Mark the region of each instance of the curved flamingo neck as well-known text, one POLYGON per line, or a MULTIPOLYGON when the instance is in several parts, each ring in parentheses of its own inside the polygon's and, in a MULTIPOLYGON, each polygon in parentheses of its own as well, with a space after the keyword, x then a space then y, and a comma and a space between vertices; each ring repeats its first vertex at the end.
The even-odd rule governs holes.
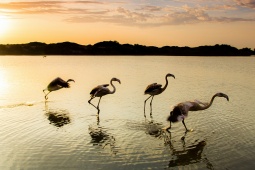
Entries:
POLYGON ((168 84, 168 80, 167 77, 169 76, 166 75, 165 77, 166 83, 164 87, 162 88, 162 92, 167 88, 168 84))
POLYGON ((207 105, 201 108, 201 110, 204 110, 210 107, 212 104, 215 98, 216 96, 217 98, 217 94, 215 94, 211 99, 210 103, 207 105))
POLYGON ((72 79, 69 79, 66 81, 67 83, 71 81, 76 82, 72 79))
POLYGON ((114 81, 112 79, 110 83, 113 88, 113 91, 110 91, 110 95, 111 94, 115 93, 116 89, 112 82, 114 81))

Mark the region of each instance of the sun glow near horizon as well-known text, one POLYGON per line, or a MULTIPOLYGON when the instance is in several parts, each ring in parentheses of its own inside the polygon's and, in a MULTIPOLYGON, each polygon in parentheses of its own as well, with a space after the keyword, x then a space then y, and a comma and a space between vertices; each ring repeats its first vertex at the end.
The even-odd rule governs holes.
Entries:
POLYGON ((3 15, 0 15, 0 36, 6 33, 10 27, 10 20, 8 19, 9 18, 3 15))

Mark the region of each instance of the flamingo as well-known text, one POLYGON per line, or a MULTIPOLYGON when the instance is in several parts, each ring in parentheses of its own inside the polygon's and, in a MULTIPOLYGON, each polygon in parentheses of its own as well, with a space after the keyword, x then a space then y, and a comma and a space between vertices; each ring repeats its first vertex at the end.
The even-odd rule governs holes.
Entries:
POLYGON ((93 88, 91 92, 90 91, 91 99, 87 102, 90 104, 95 107, 98 111, 98 115, 100 111, 99 107, 100 101, 102 97, 108 94, 114 94, 116 90, 116 89, 112 82, 115 81, 119 82, 120 85, 121 83, 121 81, 117 78, 112 78, 110 82, 111 86, 113 87, 113 91, 111 91, 106 87, 110 85, 108 84, 98 85, 97 87, 93 88), (97 107, 91 103, 91 100, 95 98, 96 97, 100 97, 98 103, 97 107))
POLYGON ((52 80, 49 84, 43 91, 45 94, 45 100, 46 100, 49 98, 47 97, 50 92, 58 90, 62 88, 69 88, 70 86, 68 82, 72 81, 75 82, 73 79, 69 79, 66 81, 65 81, 59 77, 55 78, 53 81, 52 80), (46 94, 45 92, 47 89, 48 93, 46 94))
POLYGON ((227 101, 229 101, 229 97, 225 94, 220 92, 221 93, 216 93, 216 94, 212 96, 210 103, 204 103, 197 100, 193 101, 188 101, 177 104, 170 113, 170 115, 167 119, 169 122, 170 120, 170 128, 169 126, 166 130, 168 131, 171 127, 171 122, 175 122, 182 121, 183 124, 186 130, 186 132, 189 131, 186 126, 184 120, 188 115, 188 112, 191 111, 196 111, 208 109, 212 104, 216 96, 217 97, 223 97, 227 99, 227 101))
POLYGON ((162 88, 161 89, 162 85, 160 84, 154 83, 147 86, 147 88, 146 88, 144 93, 145 95, 147 94, 151 95, 144 101, 144 115, 146 118, 145 111, 146 101, 150 98, 152 97, 150 104, 150 113, 152 116, 152 102, 155 94, 156 95, 160 94, 167 88, 168 84, 168 80, 167 77, 171 77, 175 78, 176 77, 172 74, 168 73, 165 77, 166 83, 164 87, 162 88))

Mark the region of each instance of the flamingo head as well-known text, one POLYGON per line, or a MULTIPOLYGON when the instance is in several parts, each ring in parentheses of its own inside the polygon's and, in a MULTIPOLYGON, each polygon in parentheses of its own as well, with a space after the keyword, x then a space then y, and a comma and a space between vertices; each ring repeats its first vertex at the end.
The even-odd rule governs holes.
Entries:
POLYGON ((226 94, 219 92, 221 93, 217 93, 216 96, 221 97, 223 97, 227 99, 228 102, 229 100, 228 94, 227 96, 226 94))
POLYGON ((173 77, 175 80, 175 76, 172 74, 169 73, 165 76, 168 77, 173 77))
POLYGON ((121 81, 117 78, 112 78, 111 81, 115 81, 119 82, 120 85, 121 83, 121 81))

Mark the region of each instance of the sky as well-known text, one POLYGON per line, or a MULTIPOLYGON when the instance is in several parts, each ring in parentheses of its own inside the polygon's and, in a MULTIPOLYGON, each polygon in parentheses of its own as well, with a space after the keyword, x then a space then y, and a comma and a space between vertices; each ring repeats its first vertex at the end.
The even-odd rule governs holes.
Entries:
POLYGON ((194 47, 206 45, 227 44, 239 48, 255 48, 255 0, 107 0, 101 1, 87 0, 0 0, 0 44, 19 44, 33 42, 55 43, 68 41, 84 45, 94 44, 103 41, 117 41, 122 44, 137 44, 160 47, 165 46, 185 46, 194 47))

